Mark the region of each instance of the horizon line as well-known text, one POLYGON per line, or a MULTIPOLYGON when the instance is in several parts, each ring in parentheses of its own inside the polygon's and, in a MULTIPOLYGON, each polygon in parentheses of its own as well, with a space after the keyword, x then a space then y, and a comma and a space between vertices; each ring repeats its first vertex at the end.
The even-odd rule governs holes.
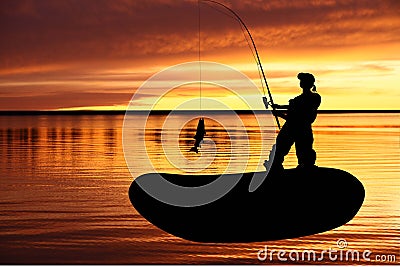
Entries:
MULTIPOLYGON (((153 115, 163 115, 171 113, 174 110, 108 110, 0 110, 0 116, 10 116, 27 115, 25 116, 34 115, 122 115, 127 112, 134 113, 149 113, 153 115)), ((271 110, 176 110, 173 112, 182 113, 191 113, 195 112, 204 113, 219 113, 234 112, 238 114, 266 113, 271 113, 271 110)), ((332 114, 355 113, 400 113, 400 110, 318 110, 318 114, 332 114)))

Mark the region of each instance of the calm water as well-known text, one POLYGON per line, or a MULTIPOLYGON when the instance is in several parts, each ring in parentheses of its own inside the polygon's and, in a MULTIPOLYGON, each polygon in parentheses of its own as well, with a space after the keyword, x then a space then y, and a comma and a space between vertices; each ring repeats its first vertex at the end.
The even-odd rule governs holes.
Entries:
MULTIPOLYGON (((133 179, 125 162, 122 143, 122 130, 123 116, 0 116, 0 263, 106 263, 110 264, 157 263, 219 263, 242 264, 272 263, 270 261, 260 262, 257 258, 257 252, 267 246, 269 250, 314 250, 318 253, 329 248, 338 249, 336 241, 344 238, 347 242, 347 248, 360 251, 371 250, 370 262, 362 261, 358 262, 332 261, 325 254, 323 263, 355 264, 364 263, 388 263, 390 255, 395 255, 398 264, 400 260, 400 114, 320 114, 314 126, 315 148, 318 154, 317 165, 338 168, 350 172, 361 180, 366 190, 366 198, 363 206, 355 218, 346 225, 324 233, 295 239, 245 244, 203 244, 186 241, 163 232, 143 219, 130 204, 127 192, 133 179), (378 255, 387 262, 377 260, 378 255)), ((165 151, 169 151, 169 159, 178 158, 189 173, 193 162, 205 164, 202 159, 214 159, 203 172, 213 173, 225 171, 231 161, 234 171, 244 168, 248 171, 262 170, 262 159, 258 155, 268 153, 274 138, 274 129, 269 127, 259 128, 251 115, 240 115, 246 126, 245 132, 234 123, 221 125, 217 120, 206 119, 208 137, 202 147, 203 156, 186 152, 192 144, 196 121, 188 121, 188 114, 174 119, 188 122, 183 130, 161 127, 166 116, 154 115, 149 120, 145 134, 137 133, 137 142, 128 145, 141 149, 139 141, 143 139, 154 169, 165 172, 183 172, 165 157, 165 151), (161 142, 163 133, 167 137, 178 137, 175 151, 168 148, 168 142, 161 142)), ((139 174, 148 171, 142 167, 140 154, 131 172, 139 174)), ((286 160, 286 167, 296 167, 295 155, 293 150, 286 160)), ((280 263, 275 254, 273 263, 280 263)))

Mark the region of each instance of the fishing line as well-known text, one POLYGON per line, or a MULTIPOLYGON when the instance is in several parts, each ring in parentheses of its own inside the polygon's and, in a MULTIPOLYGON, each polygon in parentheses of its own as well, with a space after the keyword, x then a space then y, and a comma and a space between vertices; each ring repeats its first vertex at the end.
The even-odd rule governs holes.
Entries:
POLYGON ((202 0, 198 0, 198 53, 199 71, 199 99, 200 111, 202 111, 202 78, 201 59, 201 14, 200 1, 202 0))

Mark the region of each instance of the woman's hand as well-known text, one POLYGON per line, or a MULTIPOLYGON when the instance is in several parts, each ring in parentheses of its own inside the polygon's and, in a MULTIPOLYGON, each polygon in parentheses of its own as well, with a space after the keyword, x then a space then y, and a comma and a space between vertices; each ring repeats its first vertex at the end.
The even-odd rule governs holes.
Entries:
POLYGON ((284 105, 274 104, 270 106, 274 109, 288 109, 289 107, 289 105, 284 105))
POLYGON ((282 118, 286 120, 287 119, 287 115, 286 111, 280 110, 272 110, 272 114, 275 116, 282 118))
POLYGON ((278 104, 272 104, 271 107, 275 109, 279 109, 281 106, 278 104))

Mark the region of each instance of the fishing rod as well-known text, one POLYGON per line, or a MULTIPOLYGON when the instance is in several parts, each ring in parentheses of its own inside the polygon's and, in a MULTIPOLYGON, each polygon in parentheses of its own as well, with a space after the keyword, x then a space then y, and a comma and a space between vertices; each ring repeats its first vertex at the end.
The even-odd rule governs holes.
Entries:
MULTIPOLYGON (((268 103, 267 99, 263 98, 264 105, 268 108, 268 104, 270 104, 274 112, 275 110, 274 104, 272 96, 262 65, 259 55, 258 51, 253 38, 248 28, 244 22, 236 12, 222 3, 212 0, 202 0, 200 1, 206 2, 210 2, 218 5, 224 8, 234 15, 237 20, 244 28, 249 36, 253 46, 255 52, 257 63, 260 69, 264 82, 266 86, 270 102, 268 103)), ((277 115, 274 114, 278 128, 280 129, 280 123, 277 115)))

